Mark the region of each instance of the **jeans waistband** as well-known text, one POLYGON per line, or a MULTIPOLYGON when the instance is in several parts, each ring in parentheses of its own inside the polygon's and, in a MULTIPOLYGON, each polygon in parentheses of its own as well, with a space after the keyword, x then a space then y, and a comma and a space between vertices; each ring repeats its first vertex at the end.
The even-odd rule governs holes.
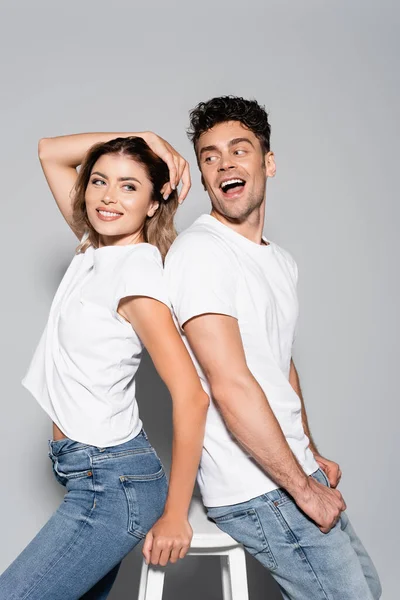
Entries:
POLYGON ((49 453, 54 456, 56 456, 85 449, 92 455, 112 450, 114 452, 123 451, 129 448, 141 448, 150 447, 147 435, 143 429, 138 434, 138 435, 127 442, 118 445, 105 447, 98 447, 73 440, 69 438, 65 438, 58 440, 49 440, 48 444, 49 446, 49 453))

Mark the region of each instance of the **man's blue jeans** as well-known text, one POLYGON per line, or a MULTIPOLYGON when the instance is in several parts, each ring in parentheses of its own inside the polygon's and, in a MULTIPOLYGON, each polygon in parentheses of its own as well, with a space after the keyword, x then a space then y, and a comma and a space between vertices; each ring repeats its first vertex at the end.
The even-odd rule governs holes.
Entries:
POLYGON ((50 443, 50 455, 56 479, 68 489, 62 504, 33 540, 0 577, 0 600, 104 600, 108 596, 118 571, 121 560, 144 538, 147 532, 162 514, 167 492, 167 480, 162 466, 144 431, 130 441, 114 447, 98 448, 66 439, 50 443))
MULTIPOLYGON (((287 600, 378 600, 382 594, 378 575, 372 562, 361 542, 355 533, 346 514, 342 513, 340 521, 328 534, 324 534, 296 505, 290 496, 283 489, 278 489, 243 503, 230 506, 208 508, 208 516, 217 523, 220 529, 227 533, 240 543, 268 569, 279 585, 283 596, 287 600)), ((330 485, 322 469, 312 475, 317 480, 325 485, 330 485)))

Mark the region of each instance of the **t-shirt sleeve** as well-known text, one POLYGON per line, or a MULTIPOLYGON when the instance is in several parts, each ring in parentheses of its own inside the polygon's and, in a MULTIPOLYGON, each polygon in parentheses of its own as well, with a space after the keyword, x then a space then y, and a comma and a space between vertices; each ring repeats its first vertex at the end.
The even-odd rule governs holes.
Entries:
POLYGON ((208 313, 228 315, 237 318, 236 297, 236 278, 234 262, 227 249, 207 236, 196 236, 192 233, 182 244, 180 239, 167 255, 165 266, 165 275, 169 297, 171 303, 178 322, 181 327, 191 318, 208 313))
POLYGON ((117 311, 120 300, 126 297, 135 296, 143 296, 155 299, 165 304, 170 308, 170 304, 163 272, 163 268, 161 256, 156 248, 152 248, 135 249, 127 258, 124 263, 121 270, 121 276, 114 297, 114 310, 117 311))

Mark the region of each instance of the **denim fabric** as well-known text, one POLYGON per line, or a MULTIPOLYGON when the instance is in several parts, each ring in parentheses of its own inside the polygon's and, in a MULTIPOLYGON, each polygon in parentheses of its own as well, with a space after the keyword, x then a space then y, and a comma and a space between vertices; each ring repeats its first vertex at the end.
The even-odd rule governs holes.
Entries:
POLYGON ((167 481, 161 462, 142 430, 134 439, 118 446, 99 448, 65 439, 58 441, 49 442, 49 455, 52 461, 55 477, 66 489, 66 494, 59 508, 32 541, 0 577, 0 600, 103 600, 107 597, 117 574, 121 560, 143 539, 150 528, 162 514, 167 494, 167 481))
MULTIPOLYGON (((371 560, 352 527, 346 513, 342 513, 341 519, 329 533, 325 534, 299 509, 290 496, 283 489, 277 489, 249 501, 231 506, 208 508, 208 516, 215 521, 219 528, 244 545, 245 549, 264 565, 279 584, 283 597, 287 600, 376 600, 381 597, 381 588, 378 575, 371 560)), ((312 477, 325 485, 329 484, 323 471, 319 469, 312 477)))

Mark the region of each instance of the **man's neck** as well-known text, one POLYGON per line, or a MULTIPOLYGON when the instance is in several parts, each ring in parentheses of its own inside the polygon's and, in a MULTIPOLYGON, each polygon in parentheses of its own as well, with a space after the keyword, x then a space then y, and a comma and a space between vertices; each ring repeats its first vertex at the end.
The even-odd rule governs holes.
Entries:
POLYGON ((251 241, 257 244, 263 244, 262 237, 264 224, 265 210, 265 200, 259 208, 255 209, 246 219, 242 221, 234 219, 230 219, 219 213, 213 209, 210 214, 219 221, 236 232, 242 235, 251 241))

